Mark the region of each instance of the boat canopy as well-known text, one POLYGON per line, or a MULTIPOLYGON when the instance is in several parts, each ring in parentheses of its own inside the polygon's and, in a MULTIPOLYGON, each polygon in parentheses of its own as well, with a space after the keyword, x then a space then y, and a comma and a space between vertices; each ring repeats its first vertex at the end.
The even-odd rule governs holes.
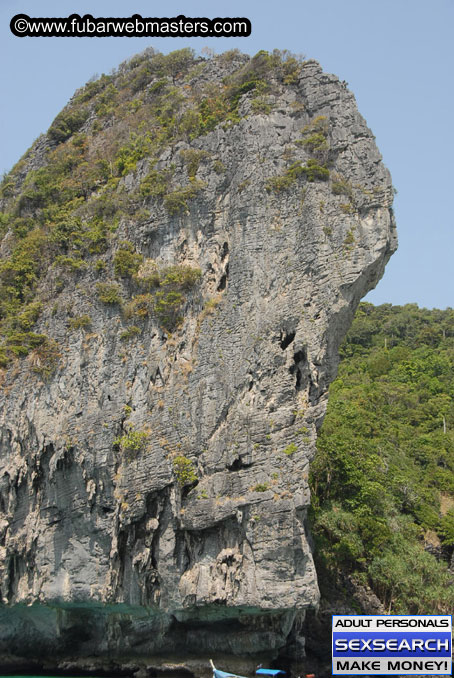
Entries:
POLYGON ((217 669, 213 669, 213 672, 214 678, 245 678, 232 673, 222 671, 217 669))
MULTIPOLYGON (((285 671, 272 669, 260 668, 256 670, 256 675, 269 678, 282 678, 286 675, 285 671)), ((216 668, 212 660, 210 658, 210 664, 212 668, 213 672, 213 678, 245 678, 236 674, 216 669, 216 668)))

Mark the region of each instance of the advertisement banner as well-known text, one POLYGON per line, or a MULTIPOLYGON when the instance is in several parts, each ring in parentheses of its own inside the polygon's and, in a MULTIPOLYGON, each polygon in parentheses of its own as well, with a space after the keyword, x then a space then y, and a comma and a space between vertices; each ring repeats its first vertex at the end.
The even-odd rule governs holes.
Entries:
POLYGON ((380 616, 368 615, 332 615, 332 649, 333 675, 374 675, 383 674, 452 675, 452 615, 384 615, 380 616))

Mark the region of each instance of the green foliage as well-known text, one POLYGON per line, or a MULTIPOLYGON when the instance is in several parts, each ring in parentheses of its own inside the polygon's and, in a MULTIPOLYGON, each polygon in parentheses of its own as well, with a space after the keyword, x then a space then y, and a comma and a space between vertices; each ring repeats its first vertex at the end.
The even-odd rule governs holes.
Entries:
POLYGON ((134 430, 131 426, 127 433, 115 439, 114 446, 120 449, 121 452, 131 455, 136 454, 144 450, 149 434, 145 431, 134 430))
MULTIPOLYGON (((9 227, 14 236, 18 238, 23 238, 36 226, 33 220, 29 218, 15 217, 11 215, 6 214, 3 222, 5 226, 9 227)), ((6 231, 6 227, 4 230, 6 231)))
POLYGON ((119 92, 114 85, 110 83, 97 98, 95 106, 95 111, 98 116, 106 116, 110 114, 114 113, 119 92))
POLYGON ((450 509, 441 519, 439 523, 439 527, 438 532, 442 542, 445 546, 450 547, 454 547, 454 509, 450 509))
POLYGON ((0 212, 0 235, 5 235, 3 234, 7 231, 10 224, 12 220, 12 218, 11 214, 4 212, 0 212))
POLYGON ((11 359, 9 357, 4 346, 0 346, 0 368, 7 368, 11 359))
MULTIPOLYGON (((3 179, 0 185, 0 197, 3 199, 11 197, 14 194, 15 184, 11 176, 6 175, 3 179)), ((3 224, 3 220, 0 216, 0 226, 4 225, 3 224)))
POLYGON ((160 286, 165 287, 170 287, 174 289, 189 290, 197 284, 201 278, 202 273, 200 269, 185 265, 177 265, 164 268, 160 274, 160 286))
POLYGON ((155 294, 155 301, 154 310, 158 318, 161 325, 166 329, 170 331, 179 323, 180 319, 179 312, 185 300, 184 296, 181 292, 174 290, 168 291, 160 291, 155 294))
POLYGON ((84 315, 73 317, 68 320, 68 324, 71 329, 74 330, 82 329, 86 329, 90 328, 92 322, 90 316, 84 314, 84 315))
POLYGON ((108 242, 110 235, 115 229, 115 224, 113 223, 108 224, 103 220, 94 218, 88 224, 84 224, 84 227, 81 233, 80 247, 82 252, 87 252, 90 254, 99 254, 104 252, 107 250, 108 242))
POLYGON ((287 173, 284 175, 269 178, 265 184, 265 188, 268 192, 272 192, 279 193, 288 190, 292 185, 295 179, 291 174, 287 173))
POLYGON ((123 176, 135 170, 138 161, 147 156, 153 155, 156 148, 154 140, 150 133, 138 134, 135 132, 131 132, 128 143, 120 148, 116 155, 115 164, 116 169, 119 175, 123 176))
POLYGON ((266 97, 257 97, 252 100, 251 105, 251 109, 253 113, 258 114, 262 114, 266 115, 270 114, 272 110, 272 106, 266 97))
POLYGON ((259 483, 253 487, 253 491, 256 492, 263 492, 267 491, 270 487, 269 483, 259 483))
POLYGON ((177 326, 181 319, 181 312, 187 300, 187 293, 196 286, 201 277, 200 269, 182 265, 176 265, 159 269, 153 260, 146 260, 138 275, 134 276, 135 283, 148 291, 144 294, 137 295, 122 308, 125 318, 145 318, 154 314, 164 329, 171 331, 177 326))
POLYGON ((246 179, 239 184, 238 185, 237 189, 238 193, 240 193, 244 190, 251 184, 251 181, 248 177, 248 179, 246 179))
POLYGON ((87 119, 89 114, 88 108, 70 108, 59 113, 51 125, 48 131, 48 135, 51 140, 55 142, 60 143, 69 138, 74 132, 78 131, 87 119))
POLYGON ((232 100, 237 100, 241 95, 258 87, 265 85, 270 72, 276 64, 276 60, 267 51, 261 50, 247 62, 240 69, 230 76, 227 81, 229 86, 229 95, 232 100))
POLYGON ((147 258, 140 267, 137 274, 134 278, 135 282, 143 289, 150 291, 158 287, 161 283, 162 272, 158 267, 155 261, 147 258))
POLYGON ((330 173, 326 165, 320 165, 316 159, 310 158, 307 162, 306 166, 301 168, 306 177, 309 182, 313 182, 316 180, 324 181, 328 181, 330 173))
POLYGON ((398 614, 427 614, 431 611, 438 612, 451 612, 454 599, 452 589, 452 576, 448 573, 445 565, 436 561, 434 557, 421 549, 419 544, 407 541, 384 549, 382 554, 376 557, 370 565, 369 574, 372 585, 379 596, 386 606, 398 614))
POLYGON ((294 454, 298 449, 297 445, 295 443, 291 443, 282 451, 288 456, 290 456, 294 454))
POLYGON ((134 77, 130 81, 130 85, 133 95, 139 91, 144 89, 149 83, 152 77, 152 71, 151 64, 145 62, 140 68, 136 70, 134 77))
POLYGON ((344 195, 350 198, 352 197, 353 190, 351 182, 339 173, 333 173, 332 177, 332 181, 331 188, 333 194, 338 195, 344 195))
MULTIPOLYGON (((298 81, 301 64, 297 58, 287 53, 275 51, 271 54, 262 50, 225 80, 225 87, 221 89, 211 84, 206 89, 205 95, 197 106, 197 116, 186 114, 185 123, 191 138, 210 132, 220 123, 229 124, 236 124, 240 119, 238 110, 241 98, 247 94, 251 100, 251 107, 253 112, 269 113, 272 109, 265 96, 272 86, 271 81, 273 76, 287 84, 292 84, 298 81)), ((228 56, 223 55, 223 60, 228 60, 228 56)))
POLYGON ((160 171, 151 169, 142 181, 140 185, 140 193, 142 197, 163 198, 168 191, 173 172, 171 169, 160 171))
POLYGON ((187 211, 187 193, 183 189, 179 189, 172 192, 165 197, 164 203, 167 210, 170 215, 175 215, 187 211))
POLYGON ((18 314, 17 319, 16 326, 25 331, 29 331, 35 324, 42 311, 43 307, 42 302, 35 301, 28 304, 23 308, 22 312, 18 314))
MULTIPOLYGON (((0 366, 7 367, 11 360, 28 355, 32 351, 43 344, 47 339, 46 335, 33 332, 32 329, 38 319, 43 307, 42 302, 34 301, 22 306, 22 310, 15 315, 9 314, 7 309, 5 316, 0 322, 1 333, 4 338, 0 347, 0 366)), ((12 303, 11 308, 15 308, 12 303)))
POLYGON ((134 325, 131 325, 125 330, 120 334, 120 339, 125 342, 141 334, 142 330, 138 327, 134 325))
POLYGON ((181 187, 166 195, 164 199, 164 206, 170 215, 174 215, 188 211, 188 201, 196 197, 199 192, 205 187, 204 183, 193 178, 185 188, 181 187))
POLYGON ((201 277, 201 270, 188 265, 177 265, 169 266, 159 269, 156 263, 152 260, 146 260, 144 266, 140 269, 139 274, 135 277, 135 281, 141 286, 149 290, 159 287, 164 287, 183 290, 188 290, 194 287, 199 281, 201 277))
POLYGON ((109 305, 113 305, 121 303, 121 299, 120 288, 117 284, 113 283, 104 283, 100 282, 96 284, 97 294, 100 301, 104 303, 109 305))
POLYGON ((194 50, 190 48, 184 48, 171 52, 166 55, 158 55, 154 58, 157 63, 157 69, 160 73, 171 76, 174 81, 180 76, 187 72, 194 62, 195 58, 194 50))
POLYGON ((189 291, 197 284, 201 277, 201 270, 186 266, 172 266, 164 269, 161 273, 159 287, 160 289, 156 292, 154 310, 162 326, 169 331, 172 331, 175 326, 180 322, 181 318, 180 313, 186 300, 185 292, 189 291))
POLYGON ((305 171, 299 162, 297 162, 290 166, 283 175, 277 177, 273 177, 266 182, 265 187, 267 191, 273 191, 277 193, 288 190, 300 176, 304 175, 305 171))
POLYGON ((47 339, 46 335, 32 332, 10 331, 7 335, 3 348, 5 355, 10 358, 13 357, 20 357, 28 355, 30 351, 36 349, 45 343, 47 339))
POLYGON ((444 496, 454 500, 454 311, 429 311, 413 305, 400 306, 361 304, 353 324, 340 351, 342 359, 337 380, 331 385, 328 411, 317 444, 318 452, 311 466, 312 524, 321 579, 334 580, 348 574, 368 583, 388 609, 396 613, 426 613, 452 610, 454 598, 446 561, 438 561, 423 549, 422 539, 427 531, 435 532, 450 556, 454 545, 454 514, 451 509, 442 515, 441 500, 444 496))
POLYGON ((70 201, 85 197, 90 189, 103 176, 98 165, 92 166, 85 162, 87 149, 85 140, 81 143, 74 138, 66 143, 58 146, 47 154, 48 164, 37 170, 33 170, 28 173, 23 185, 19 197, 15 203, 15 215, 20 216, 26 216, 38 209, 42 210, 42 221, 54 221, 61 210, 62 205, 65 205, 64 215, 68 215, 68 207, 76 205, 70 201))
POLYGON ((98 259, 95 263, 94 267, 95 271, 99 273, 103 273, 106 270, 107 266, 106 262, 102 259, 98 259))
POLYGON ((328 157, 329 145, 328 135, 329 131, 329 122, 326 116, 318 116, 304 127, 302 131, 303 139, 296 142, 296 143, 301 144, 315 159, 326 161, 328 157))
POLYGON ((183 455, 177 455, 172 460, 173 471, 177 479, 178 485, 182 488, 187 485, 191 485, 197 482, 198 478, 192 461, 183 455))
POLYGON ((63 255, 58 255, 54 261, 54 266, 59 266, 74 272, 82 270, 87 266, 86 262, 79 256, 78 257, 74 257, 63 255))
POLYGON ((339 204, 339 208, 343 214, 353 214, 355 211, 355 209, 351 203, 350 202, 348 203, 343 203, 339 204))
POLYGON ((102 74, 99 78, 90 80, 81 91, 80 89, 74 98, 74 103, 77 105, 88 102, 101 92, 111 83, 112 77, 102 74))
POLYGON ((235 105, 230 102, 227 95, 226 91, 213 87, 207 89, 206 96, 202 99, 197 108, 196 116, 190 112, 186 113, 185 125, 188 129, 191 138, 197 137, 213 130, 221 122, 229 122, 233 123, 239 121, 239 119, 235 110, 235 105))
POLYGON ((283 82, 288 85, 297 84, 299 80, 300 74, 301 62, 296 58, 290 55, 283 63, 283 82))
POLYGON ((350 229, 347 233, 344 239, 343 243, 343 247, 346 249, 348 248, 355 243, 355 240, 354 235, 352 230, 350 229))
POLYGON ((322 133, 325 137, 328 133, 329 129, 329 121, 327 117, 323 115, 320 115, 306 125, 305 126, 302 131, 303 135, 311 135, 315 133, 322 133))
POLYGON ((96 195, 92 197, 86 207, 86 217, 92 219, 98 224, 104 227, 105 222, 109 222, 107 230, 112 232, 116 230, 115 221, 127 211, 127 201, 123 192, 115 191, 116 180, 111 180, 108 185, 101 194, 96 195))
POLYGON ((189 149, 183 149, 180 154, 187 167, 188 175, 190 179, 194 179, 198 169, 201 162, 209 156, 209 154, 207 151, 196 149, 191 148, 189 149))
POLYGON ((312 134, 303 140, 303 145, 307 147, 312 153, 322 151, 328 150, 328 144, 326 136, 323 132, 317 132, 312 134))
POLYGON ((325 165, 320 165, 317 160, 310 157, 304 167, 298 162, 293 164, 286 170, 285 174, 275 177, 269 178, 265 184, 265 188, 268 192, 272 191, 278 193, 288 190, 300 176, 305 176, 308 182, 314 182, 315 180, 326 181, 329 179, 330 173, 325 165))
POLYGON ((115 277, 132 277, 138 270, 143 258, 140 254, 136 253, 133 244, 127 241, 122 241, 119 248, 116 253, 113 260, 115 277))
POLYGON ((35 229, 22 238, 14 248, 9 258, 0 262, 0 331, 3 341, 1 350, 2 356, 2 365, 6 366, 11 359, 26 355, 44 341, 46 337, 42 335, 37 335, 30 331, 41 313, 42 303, 33 299, 34 289, 41 267, 45 266, 45 260, 42 255, 42 251, 45 237, 41 229, 35 229))
POLYGON ((0 302, 2 306, 2 316, 8 311, 5 305, 12 304, 16 301, 24 301, 29 300, 43 262, 42 254, 45 242, 45 235, 41 229, 36 228, 21 239, 13 249, 10 257, 0 262, 0 302))
POLYGON ((123 313, 126 319, 134 318, 143 319, 151 315, 154 307, 154 296, 148 293, 134 296, 132 299, 123 306, 123 313))
POLYGON ((261 92, 266 91, 267 87, 266 82, 257 75, 252 73, 251 79, 237 84, 232 85, 228 91, 228 96, 231 103, 231 107, 235 110, 238 106, 240 98, 245 94, 259 87, 261 92))
POLYGON ((40 376, 44 381, 48 381, 56 371, 59 365, 61 354, 59 347, 56 341, 47 337, 45 337, 41 340, 42 335, 36 335, 38 339, 39 343, 38 347, 33 351, 32 358, 32 371, 40 376))

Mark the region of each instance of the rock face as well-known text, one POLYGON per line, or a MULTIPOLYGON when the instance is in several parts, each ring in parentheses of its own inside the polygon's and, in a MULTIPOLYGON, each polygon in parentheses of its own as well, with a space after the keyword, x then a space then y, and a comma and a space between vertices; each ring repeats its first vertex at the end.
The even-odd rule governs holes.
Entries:
MULTIPOLYGON (((180 121, 192 110, 202 117, 215 87, 230 95, 228 113, 196 133, 181 133, 123 165, 118 143, 104 181, 94 182, 71 208, 84 228, 97 218, 81 211, 104 195, 138 201, 140 214, 123 211, 100 251, 90 250, 71 265, 73 242, 59 250, 46 249, 46 266, 34 278, 33 293, 41 305, 33 332, 49 337, 25 357, 5 362, 0 407, 0 650, 5 660, 47 659, 51 666, 82 665, 92 657, 121 663, 140 660, 154 666, 167 657, 242 656, 302 656, 304 641, 297 634, 306 609, 317 605, 319 595, 305 518, 309 504, 308 472, 326 405, 328 387, 337 372, 337 350, 361 297, 377 283, 396 245, 390 176, 346 86, 313 61, 294 64, 283 59, 255 77, 267 55, 253 59, 237 54, 205 61, 193 60, 180 71, 147 72, 136 107, 180 97, 180 121), (166 190, 152 190, 163 180, 166 190)), ((3 200, 3 212, 46 224, 46 208, 28 195, 37 175, 60 150, 91 143, 87 163, 123 122, 99 111, 99 99, 78 94, 67 109, 82 99, 86 107, 82 125, 58 135, 58 120, 25 158, 3 200)), ((128 87, 139 66, 124 66, 104 89, 128 87)), ((5 262, 14 256, 15 233, 5 228, 1 251, 5 262)), ((156 63, 157 55, 147 54, 138 65, 156 63)))

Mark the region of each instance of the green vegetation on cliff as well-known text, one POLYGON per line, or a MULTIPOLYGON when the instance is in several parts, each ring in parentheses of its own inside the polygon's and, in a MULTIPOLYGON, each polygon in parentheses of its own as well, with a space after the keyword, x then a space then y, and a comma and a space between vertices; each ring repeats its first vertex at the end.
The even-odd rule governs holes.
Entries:
MULTIPOLYGON (((25 356, 47 341, 46 334, 34 330, 35 324, 46 325, 45 304, 68 284, 68 278, 90 280, 89 286, 104 304, 120 307, 121 301, 131 296, 131 281, 143 259, 136 242, 120 241, 121 231, 146 221, 154 210, 165 209, 170 220, 182 218, 207 186, 196 175, 201 165, 208 164, 215 174, 223 166, 221 160, 198 148, 185 148, 174 155, 185 169, 183 185, 174 179, 176 163, 164 168, 162 156, 176 145, 189 145, 220 125, 228 127, 239 123, 249 112, 241 110, 242 101, 249 99, 253 113, 269 113, 272 107, 264 97, 277 92, 280 87, 298 84, 303 61, 284 51, 260 52, 250 59, 234 49, 216 58, 219 68, 225 72, 222 78, 199 79, 210 62, 187 48, 164 55, 150 49, 124 63, 114 72, 89 82, 74 95, 66 107, 58 114, 48 130, 3 179, 0 186, 0 234, 1 240, 0 277, 0 366, 7 368, 16 357, 25 356)), ((154 304, 158 319, 167 331, 173 327, 185 300, 180 290, 167 290, 158 294, 154 304)), ((324 168, 301 168, 297 169, 312 182, 324 168)))
POLYGON ((425 310, 411 304, 402 307, 387 305, 376 307, 363 302, 341 349, 341 361, 338 378, 331 386, 328 410, 317 445, 318 453, 311 467, 311 482, 313 495, 312 528, 316 542, 316 556, 322 591, 351 578, 359 583, 369 585, 389 611, 397 613, 451 612, 454 605, 454 573, 448 569, 454 546, 454 310, 425 310))

